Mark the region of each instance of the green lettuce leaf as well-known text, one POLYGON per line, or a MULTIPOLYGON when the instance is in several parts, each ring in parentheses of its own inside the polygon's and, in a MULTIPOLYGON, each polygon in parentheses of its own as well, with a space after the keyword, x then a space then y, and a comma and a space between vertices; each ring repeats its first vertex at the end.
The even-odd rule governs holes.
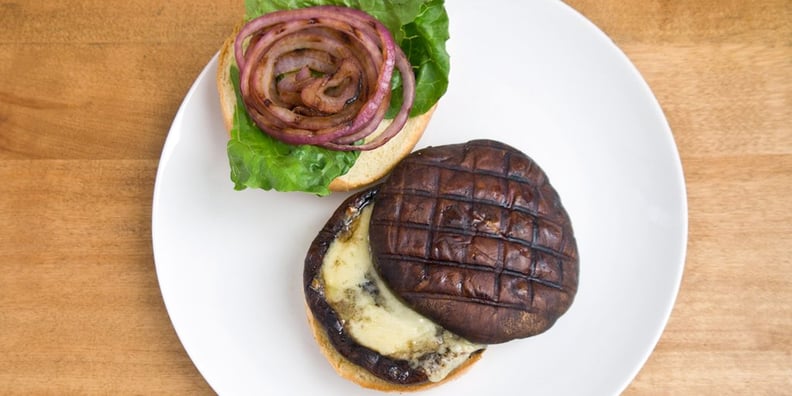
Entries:
MULTIPOLYGON (((273 11, 323 5, 335 5, 361 9, 381 21, 390 31, 412 65, 416 78, 416 97, 410 116, 417 116, 429 110, 447 90, 450 65, 449 56, 445 49, 445 44, 448 39, 448 18, 442 0, 245 0, 246 21, 273 11)), ((231 139, 228 144, 228 155, 231 166, 231 177, 236 189, 252 188, 273 189, 280 191, 302 191, 325 195, 329 193, 327 186, 335 178, 344 174, 351 168, 358 156, 356 152, 339 152, 312 146, 292 146, 276 140, 261 132, 249 117, 244 109, 241 99, 238 99, 231 139)), ((392 98, 387 117, 392 118, 401 106, 401 78, 396 72, 392 81, 392 98)), ((238 71, 231 70, 236 73, 235 89, 238 89, 238 71)))
MULTIPOLYGON (((397 41, 413 67, 416 78, 416 96, 410 116, 414 116, 422 114, 429 110, 447 90, 450 67, 450 60, 444 44, 449 38, 448 28, 449 22, 442 0, 430 0, 423 3, 412 21, 399 27, 400 37, 397 41)), ((389 111, 387 117, 392 118, 397 112, 401 105, 401 86, 399 80, 395 85, 389 111)))
POLYGON ((246 111, 238 88, 239 74, 237 67, 231 67, 231 77, 237 96, 237 104, 234 115, 234 122, 230 133, 231 137, 227 146, 227 152, 231 169, 231 178, 235 185, 235 189, 256 188, 281 191, 300 191, 324 195, 330 194, 328 186, 333 179, 344 174, 353 166, 360 152, 351 151, 336 151, 310 145, 291 145, 280 141, 262 132, 254 123, 246 111))

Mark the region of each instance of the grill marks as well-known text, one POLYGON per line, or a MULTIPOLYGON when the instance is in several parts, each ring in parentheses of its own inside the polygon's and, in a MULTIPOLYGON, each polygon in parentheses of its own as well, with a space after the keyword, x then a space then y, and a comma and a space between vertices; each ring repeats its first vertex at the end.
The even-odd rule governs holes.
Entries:
MULTIPOLYGON (((461 335, 478 342, 492 342, 489 335, 465 334, 467 324, 447 325, 462 319, 448 317, 464 315, 466 321, 478 317, 491 323, 500 317, 542 316, 541 327, 552 325, 557 311, 564 313, 577 290, 577 250, 568 216, 542 170, 524 154, 498 142, 478 140, 464 144, 429 148, 413 154, 397 166, 383 185, 377 199, 371 224, 372 248, 379 271, 391 287, 420 312, 461 335)), ((543 330, 509 330, 509 337, 543 330)), ((477 332, 489 334, 492 329, 485 329, 477 332)))

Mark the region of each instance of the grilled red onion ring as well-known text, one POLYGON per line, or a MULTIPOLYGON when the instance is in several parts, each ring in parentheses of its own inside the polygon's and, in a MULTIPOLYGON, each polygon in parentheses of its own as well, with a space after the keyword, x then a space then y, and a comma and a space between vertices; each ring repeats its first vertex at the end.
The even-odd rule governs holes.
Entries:
POLYGON ((415 95, 415 84, 412 67, 386 27, 367 13, 351 8, 327 6, 268 13, 249 22, 239 31, 234 44, 235 58, 240 71, 240 89, 246 110, 258 127, 276 139, 292 144, 313 144, 336 150, 368 150, 376 148, 387 142, 401 130, 408 119, 415 95), (390 104, 391 81, 395 67, 402 77, 403 99, 401 109, 387 128, 369 143, 354 144, 371 134, 381 122, 390 104))

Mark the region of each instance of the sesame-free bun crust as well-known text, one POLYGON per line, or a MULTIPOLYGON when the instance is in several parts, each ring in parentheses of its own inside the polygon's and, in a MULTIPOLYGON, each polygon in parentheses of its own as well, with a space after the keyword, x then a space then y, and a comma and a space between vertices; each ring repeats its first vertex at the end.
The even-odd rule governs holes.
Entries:
MULTIPOLYGON (((383 177, 403 158, 411 152, 422 136, 428 124, 435 109, 436 105, 422 115, 409 118, 403 130, 384 145, 376 149, 362 152, 352 168, 344 175, 338 177, 330 183, 329 190, 337 192, 355 190, 369 185, 383 177)), ((233 33, 228 37, 219 51, 217 74, 216 78, 222 116, 227 131, 231 131, 236 105, 236 95, 230 77, 230 66, 235 64, 233 45, 236 36, 241 24, 235 28, 233 33)), ((387 127, 391 120, 384 120, 376 131, 369 136, 367 140, 373 139, 387 127)))
POLYGON ((380 391, 391 392, 413 392, 428 389, 450 381, 465 373, 471 366, 481 358, 483 350, 473 353, 463 364, 458 367, 442 380, 437 382, 425 382, 420 384, 408 385, 394 384, 377 377, 346 359, 333 347, 328 337, 325 329, 315 319, 310 309, 306 309, 308 321, 314 337, 318 345, 321 352, 338 374, 338 375, 363 387, 380 391))

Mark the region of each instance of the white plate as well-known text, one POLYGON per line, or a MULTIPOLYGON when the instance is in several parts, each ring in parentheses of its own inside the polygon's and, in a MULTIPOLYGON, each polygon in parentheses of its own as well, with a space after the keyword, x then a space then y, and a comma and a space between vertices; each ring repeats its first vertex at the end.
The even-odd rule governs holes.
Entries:
MULTIPOLYGON (((436 395, 503 394, 518 387, 533 395, 615 395, 626 387, 652 352, 670 314, 683 272, 687 231, 687 209, 682 169, 670 129, 650 89, 623 53, 597 28, 563 3, 558 1, 500 2, 496 12, 482 2, 449 2, 452 66, 450 87, 419 146, 461 142, 475 138, 498 139, 526 151, 545 169, 571 216, 581 255, 580 289, 572 309, 543 335, 491 347, 468 374, 426 393, 436 395)), ((317 350, 306 323, 301 282, 304 255, 313 237, 346 194, 322 198, 307 194, 233 190, 225 153, 226 137, 220 117, 214 79, 217 61, 213 59, 199 76, 175 118, 163 150, 154 193, 152 234, 156 268, 165 304, 184 347, 208 383, 220 394, 327 394, 352 395, 372 393, 338 377, 317 350)))

